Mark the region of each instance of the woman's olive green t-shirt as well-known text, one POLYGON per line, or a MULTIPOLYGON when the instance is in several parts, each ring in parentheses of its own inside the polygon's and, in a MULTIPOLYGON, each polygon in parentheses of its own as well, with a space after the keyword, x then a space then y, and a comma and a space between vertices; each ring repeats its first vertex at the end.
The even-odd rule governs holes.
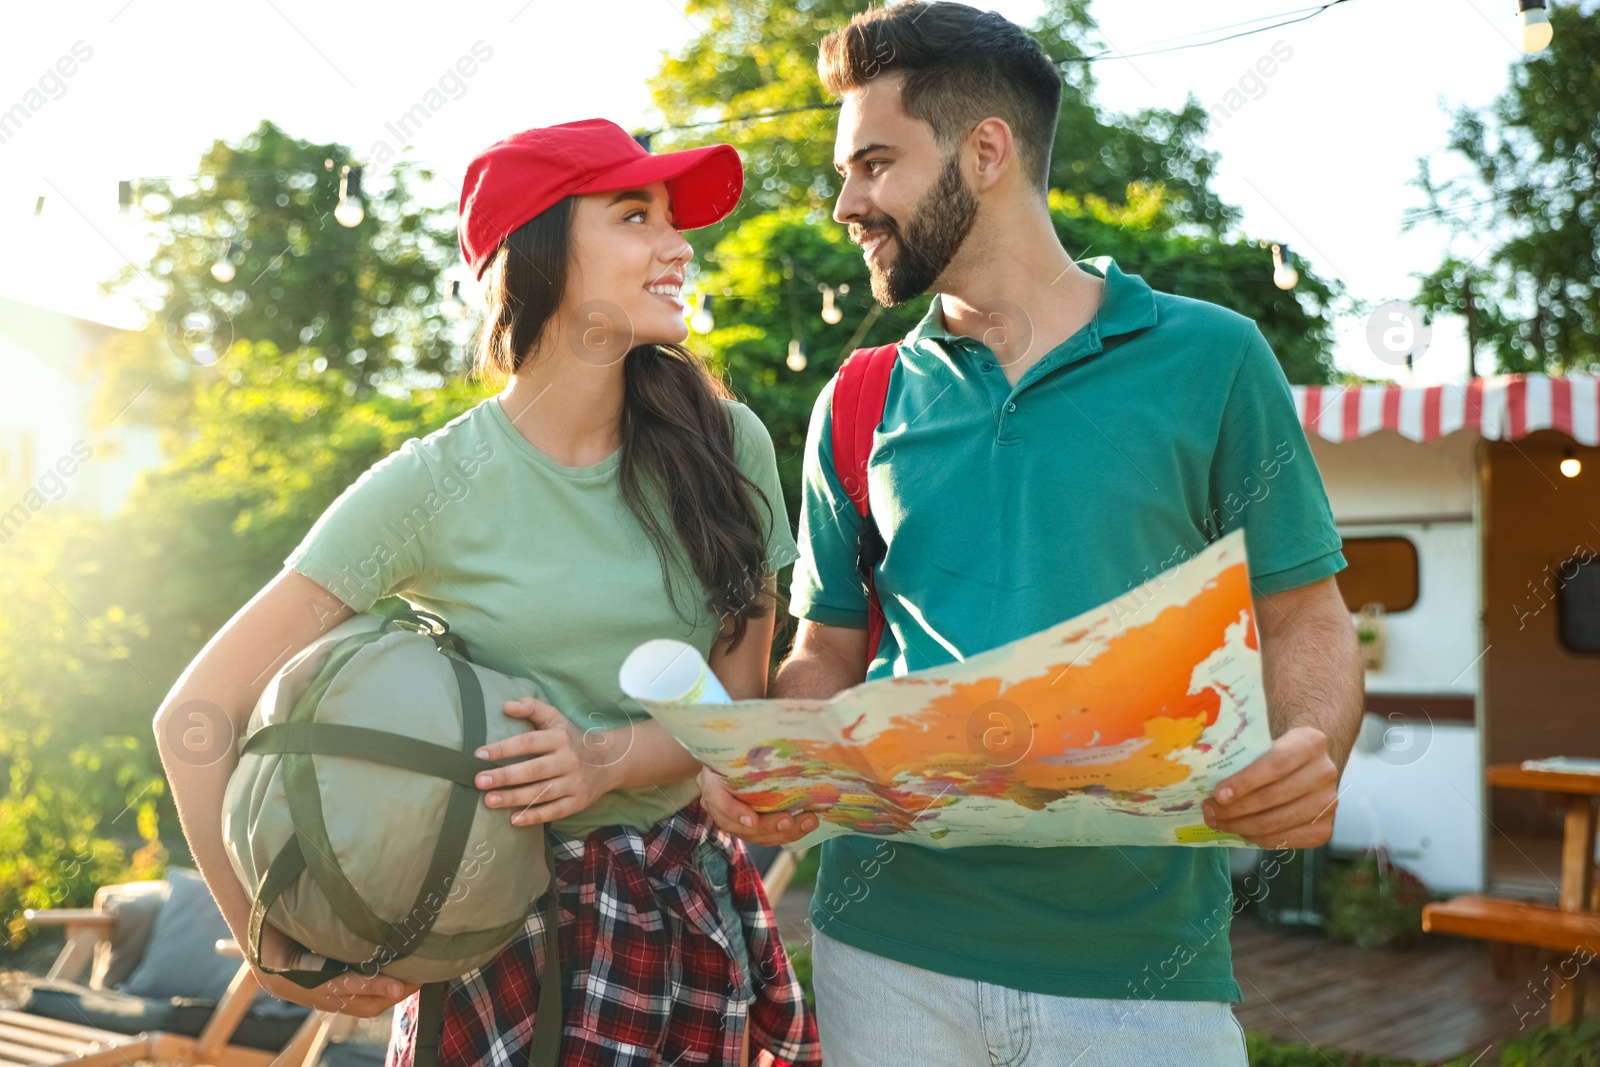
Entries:
MULTIPOLYGON (((510 675, 534 678, 545 690, 548 701, 586 732, 586 758, 597 764, 621 757, 634 739, 631 724, 647 720, 647 712, 620 691, 617 672, 626 656, 643 641, 668 637, 686 641, 708 657, 719 623, 706 605, 707 591, 683 563, 674 564, 678 605, 670 602, 657 552, 619 494, 620 451, 591 466, 565 467, 536 448, 518 432, 495 397, 489 397, 431 434, 407 442, 359 476, 318 520, 284 562, 362 613, 390 594, 441 616, 464 639, 473 662, 510 675)), ((737 463, 766 498, 755 505, 766 526, 766 571, 775 572, 798 557, 786 512, 770 434, 749 407, 730 399, 737 463)), ((645 830, 699 795, 695 778, 662 785, 611 791, 583 811, 551 824, 561 832, 581 836, 598 827, 625 824, 645 830)), ((674 530, 669 514, 659 513, 664 530, 674 530)))

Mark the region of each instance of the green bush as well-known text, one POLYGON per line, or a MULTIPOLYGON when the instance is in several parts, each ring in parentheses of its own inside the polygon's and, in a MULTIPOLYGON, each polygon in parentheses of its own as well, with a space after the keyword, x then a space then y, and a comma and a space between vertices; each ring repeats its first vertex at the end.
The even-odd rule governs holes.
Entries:
POLYGON ((1329 912, 1325 932, 1332 938, 1350 941, 1361 947, 1403 946, 1422 939, 1421 910, 1431 899, 1431 894, 1420 878, 1390 861, 1382 846, 1358 858, 1351 866, 1332 871, 1329 876, 1329 912))
POLYGON ((58 790, 40 781, 28 794, 0 796, 0 915, 5 923, 0 935, 0 948, 16 950, 36 931, 24 918, 23 910, 91 906, 95 890, 102 885, 161 876, 165 853, 155 837, 153 802, 148 802, 140 809, 138 821, 146 835, 145 844, 130 857, 121 843, 96 834, 102 818, 71 789, 58 790))
POLYGON ((1246 1031, 1246 1039, 1249 1064, 1253 1067, 1424 1067, 1411 1061, 1369 1056, 1293 1043, 1280 1043, 1256 1031, 1246 1031))
POLYGON ((1503 1067, 1600 1067, 1600 1019, 1589 1019, 1570 1027, 1548 1027, 1508 1043, 1502 1051, 1500 1062, 1503 1067))
MULTIPOLYGON (((1573 1027, 1548 1027, 1506 1043, 1496 1056, 1479 1052, 1467 1053, 1446 1062, 1439 1067, 1600 1067, 1600 1020, 1588 1020, 1573 1027)), ((1292 1043, 1279 1043, 1256 1031, 1247 1031, 1248 1062, 1253 1067, 1431 1067, 1419 1062, 1364 1055, 1292 1043)))

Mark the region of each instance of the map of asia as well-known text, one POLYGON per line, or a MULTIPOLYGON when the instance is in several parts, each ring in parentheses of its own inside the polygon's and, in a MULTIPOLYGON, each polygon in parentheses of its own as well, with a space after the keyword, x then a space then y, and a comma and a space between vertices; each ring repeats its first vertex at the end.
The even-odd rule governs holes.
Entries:
POLYGON ((936 847, 976 845, 1244 845, 1242 838, 1206 827, 1199 806, 1219 782, 1265 753, 1270 741, 1242 530, 1236 530, 1128 593, 1046 630, 951 664, 857 685, 826 701, 758 700, 723 703, 664 703, 640 700, 648 711, 758 812, 810 810, 821 822, 796 848, 842 834, 884 836, 936 847))

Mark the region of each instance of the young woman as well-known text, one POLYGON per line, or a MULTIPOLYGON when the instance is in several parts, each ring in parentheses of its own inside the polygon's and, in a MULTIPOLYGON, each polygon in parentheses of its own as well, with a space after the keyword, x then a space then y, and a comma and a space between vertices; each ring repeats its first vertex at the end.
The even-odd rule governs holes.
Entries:
MULTIPOLYGON (((160 749, 194 858, 241 942, 251 905, 224 852, 218 815, 235 756, 193 758, 181 743, 195 715, 237 735, 274 670, 318 635, 391 593, 443 616, 485 667, 539 679, 550 702, 509 702, 504 713, 528 719, 528 730, 481 751, 486 758, 526 757, 478 778, 487 805, 519 824, 550 824, 564 986, 562 1065, 725 1064, 819 1064, 818 1040, 753 866, 738 841, 716 828, 699 804, 694 758, 618 689, 618 667, 639 642, 672 635, 698 646, 734 699, 764 696, 774 616, 775 570, 796 558, 768 433, 686 349, 681 288, 692 251, 679 232, 724 218, 743 190, 738 153, 724 145, 652 156, 612 122, 590 120, 519 133, 489 148, 470 164, 461 196, 460 247, 489 294, 475 370, 505 387, 425 438, 413 439, 363 473, 320 518, 277 575, 208 643, 168 696, 155 720, 160 749)), ((541 913, 491 962, 450 984, 443 1011, 439 1067, 525 1061, 543 966, 541 913)), ((355 972, 310 991, 260 972, 262 986, 284 999, 370 1018, 407 997, 396 1013, 387 1067, 410 1067, 416 1039, 417 986, 355 972)), ((261 950, 267 966, 286 966, 299 947, 268 925, 261 950)))

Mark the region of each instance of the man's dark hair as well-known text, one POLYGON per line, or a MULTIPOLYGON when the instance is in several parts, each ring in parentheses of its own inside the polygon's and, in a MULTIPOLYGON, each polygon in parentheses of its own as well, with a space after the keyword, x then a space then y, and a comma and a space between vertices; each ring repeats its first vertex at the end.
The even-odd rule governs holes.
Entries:
POLYGON ((1041 194, 1048 188, 1049 165, 1062 92, 1061 74, 1033 37, 1000 15, 946 0, 908 0, 890 7, 869 9, 854 16, 848 24, 830 32, 819 45, 818 71, 823 87, 836 98, 859 89, 881 74, 898 71, 903 74, 902 106, 909 116, 929 123, 940 146, 948 154, 981 121, 992 116, 1003 119, 1013 131, 1023 169, 1032 176, 1041 194))

